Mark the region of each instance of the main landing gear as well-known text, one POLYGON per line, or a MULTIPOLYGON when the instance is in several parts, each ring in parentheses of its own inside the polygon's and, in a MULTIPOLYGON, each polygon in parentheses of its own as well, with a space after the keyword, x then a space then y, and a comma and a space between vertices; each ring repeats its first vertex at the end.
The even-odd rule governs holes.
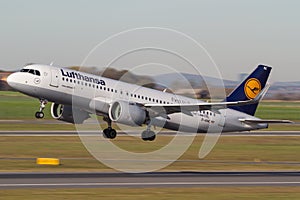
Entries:
POLYGON ((117 135, 117 134, 116 130, 111 127, 111 123, 112 123, 111 119, 109 117, 105 117, 103 118, 108 124, 108 128, 104 129, 103 131, 103 135, 105 138, 114 139, 117 135))
POLYGON ((154 132, 150 130, 146 130, 142 132, 142 136, 141 136, 144 141, 151 141, 155 140, 156 136, 155 132, 154 132))
MULTIPOLYGON (((107 122, 109 127, 103 130, 103 135, 105 138, 112 139, 116 138, 117 134, 117 132, 116 130, 112 128, 111 124, 112 122, 110 118, 108 117, 103 117, 103 120, 107 122)), ((141 136, 142 140, 147 141, 151 141, 155 140, 156 136, 155 132, 150 130, 151 126, 151 123, 149 123, 147 124, 147 128, 146 130, 142 132, 141 136)))
POLYGON ((151 141, 155 140, 156 136, 155 132, 154 132, 150 130, 151 126, 151 122, 150 121, 147 125, 147 129, 146 130, 142 132, 141 137, 144 141, 151 141))
POLYGON ((35 113, 35 117, 38 119, 44 118, 44 114, 43 111, 45 107, 48 102, 47 100, 43 99, 41 100, 40 101, 40 107, 39 111, 35 113))

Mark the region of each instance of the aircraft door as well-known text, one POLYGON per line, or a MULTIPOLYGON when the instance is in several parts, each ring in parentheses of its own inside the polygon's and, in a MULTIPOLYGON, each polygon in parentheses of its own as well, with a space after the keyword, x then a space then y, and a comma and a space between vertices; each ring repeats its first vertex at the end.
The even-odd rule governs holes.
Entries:
POLYGON ((123 89, 120 89, 119 93, 119 97, 120 99, 128 101, 128 97, 129 99, 128 94, 129 94, 128 91, 124 91, 123 89))
POLYGON ((50 86, 54 87, 58 87, 59 85, 59 73, 58 69, 51 69, 51 79, 50 86))

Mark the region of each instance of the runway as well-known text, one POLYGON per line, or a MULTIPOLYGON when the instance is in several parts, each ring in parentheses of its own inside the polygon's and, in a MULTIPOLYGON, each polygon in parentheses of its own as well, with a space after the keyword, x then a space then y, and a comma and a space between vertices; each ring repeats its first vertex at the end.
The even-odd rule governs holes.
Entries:
MULTIPOLYGON (((0 131, 0 137, 3 136, 56 136, 75 136, 79 134, 75 131, 64 131, 60 130, 46 131, 27 130, 25 131, 0 131)), ((300 136, 300 131, 254 131, 252 132, 234 132, 222 133, 221 136, 257 136, 255 137, 264 136, 300 136)), ((135 136, 140 136, 141 133, 138 133, 138 131, 133 131, 127 130, 129 131, 120 131, 118 132, 118 136, 128 136, 126 135, 135 136)), ((101 134, 101 130, 97 131, 81 131, 81 134, 84 134, 84 136, 89 136, 87 135, 95 136, 101 134)), ((163 136, 173 136, 177 134, 177 132, 173 131, 162 131, 158 133, 158 135, 163 136)), ((194 136, 194 134, 186 133, 180 133, 179 136, 194 136)), ((204 135, 206 134, 200 133, 196 135, 204 135)))
POLYGON ((202 187, 229 186, 233 187, 238 186, 300 186, 300 172, 157 172, 153 173, 132 174, 122 173, 4 173, 0 174, 0 189, 33 188, 134 188, 157 187, 202 187))

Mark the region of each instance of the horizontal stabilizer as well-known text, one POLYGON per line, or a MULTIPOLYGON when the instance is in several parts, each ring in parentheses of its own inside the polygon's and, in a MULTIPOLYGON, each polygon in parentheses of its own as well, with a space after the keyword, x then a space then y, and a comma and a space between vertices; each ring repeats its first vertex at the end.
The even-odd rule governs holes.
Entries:
POLYGON ((269 124, 272 123, 295 123, 289 120, 269 120, 253 119, 239 119, 239 121, 247 123, 256 123, 254 124, 265 123, 269 124))

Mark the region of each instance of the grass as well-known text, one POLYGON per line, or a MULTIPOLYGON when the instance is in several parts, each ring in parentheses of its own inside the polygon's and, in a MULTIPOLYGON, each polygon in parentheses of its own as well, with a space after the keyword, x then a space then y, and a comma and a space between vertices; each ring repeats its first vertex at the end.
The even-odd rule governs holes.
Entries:
MULTIPOLYGON (((4 121, 0 122, 0 130, 75 130, 74 125, 70 124, 59 124, 55 125, 51 124, 36 123, 35 119, 34 114, 39 108, 39 104, 38 100, 27 96, 17 92, 0 91, 0 120, 26 120, 26 123, 16 123, 12 125, 11 122, 6 122, 4 121)), ((300 123, 300 102, 286 102, 270 101, 264 102, 264 101, 259 104, 256 116, 265 119, 286 119, 295 121, 300 123)), ((282 124, 278 125, 274 125, 272 124, 268 130, 285 130, 300 131, 300 125, 286 125, 282 124)), ((48 104, 45 109, 45 120, 53 120, 53 124, 58 121, 52 119, 50 112, 50 104, 48 104)))
MULTIPOLYGON (((162 170, 167 171, 184 170, 188 171, 241 170, 261 171, 268 170, 299 170, 300 160, 299 154, 300 150, 300 142, 298 137, 236 137, 222 136, 213 150, 204 160, 199 160, 198 155, 199 149, 204 137, 198 135, 191 146, 180 159, 162 170), (279 163, 269 163, 275 161, 279 163)), ((190 187, 188 188, 128 188, 66 189, 13 189, 0 191, 0 199, 10 200, 21 199, 27 200, 44 199, 92 199, 145 199, 210 199, 227 200, 231 199, 258 200, 270 199, 277 200, 286 199, 293 200, 300 199, 300 187, 190 187)), ((65 137, 10 137, 0 136, 0 172, 10 172, 45 171, 57 172, 70 171, 85 172, 114 171, 96 160, 90 155, 82 144, 79 138, 75 136, 65 137), (35 164, 36 157, 56 157, 61 159, 62 165, 58 166, 39 166, 35 164)), ((34 113, 38 110, 39 104, 37 100, 15 92, 0 92, 0 120, 11 119, 16 120, 34 120, 34 113)), ((287 119, 300 121, 300 102, 261 102, 256 116, 268 119, 287 119)), ((156 141, 148 143, 132 137, 120 137, 113 143, 126 150, 136 152, 148 152, 158 149, 168 143, 173 138, 170 136, 158 136, 156 141)), ((14 123, 15 124, 0 122, 0 130, 74 130, 74 125, 68 124, 58 124, 14 123)), ((271 125, 271 129, 282 130, 300 130, 300 126, 271 125)), ((45 109, 46 119, 51 119, 49 104, 45 109)))
MULTIPOLYGON (((213 150, 205 159, 199 161, 198 153, 203 140, 203 136, 197 136, 193 143, 180 159, 162 170, 166 171, 185 170, 190 171, 233 170, 252 170, 256 171, 269 170, 299 170, 300 162, 300 158, 298 152, 300 152, 300 142, 298 137, 254 137, 238 137, 222 136, 213 150), (279 162, 277 163, 269 163, 271 162, 279 162)), ((0 139, 0 171, 4 172, 15 171, 114 171, 93 158, 87 151, 78 137, 74 136, 63 137, 24 137, 20 136, 14 137, 1 136, 0 139), (52 157, 61 159, 62 165, 58 166, 39 166, 35 164, 35 158, 39 157, 52 157)), ((143 142, 139 139, 127 136, 117 138, 114 143, 121 148, 128 151, 137 153, 154 151, 159 149, 169 142, 173 138, 170 136, 158 136, 157 140, 153 142, 143 142)))
POLYGON ((118 199, 123 200, 132 200, 139 199, 148 200, 157 199, 174 200, 172 199, 181 200, 189 199, 222 200, 240 199, 247 200, 254 200, 252 199, 261 200, 269 199, 276 200, 298 200, 300 197, 300 187, 223 187, 225 188, 217 187, 191 187, 189 188, 114 188, 116 189, 108 188, 86 189, 75 188, 77 189, 31 189, 1 190, 0 193, 0 199, 11 200, 21 199, 26 200, 40 200, 65 199, 80 200, 84 199, 95 200, 101 199, 110 200, 118 199))
MULTIPOLYGON (((34 119, 34 116, 35 112, 39 110, 39 101, 36 99, 27 96, 17 92, 1 91, 0 92, 0 119, 34 119)), ((48 113, 47 114, 44 119, 49 119, 51 118, 50 113, 50 105, 46 106, 45 113, 48 113)))
POLYGON ((300 102, 288 102, 264 101, 260 103, 257 111, 256 116, 260 118, 271 119, 285 119, 297 121, 300 121, 300 102))

